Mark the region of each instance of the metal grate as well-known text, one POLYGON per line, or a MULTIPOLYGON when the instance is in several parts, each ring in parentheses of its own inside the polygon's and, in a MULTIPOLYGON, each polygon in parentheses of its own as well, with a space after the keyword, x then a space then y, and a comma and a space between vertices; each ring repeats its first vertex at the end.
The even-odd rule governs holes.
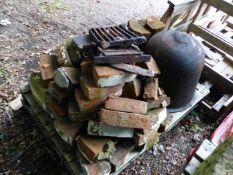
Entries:
POLYGON ((127 47, 133 44, 139 45, 144 43, 146 42, 146 38, 143 36, 139 36, 136 34, 128 30, 127 26, 121 25, 117 26, 113 26, 102 28, 104 27, 98 28, 93 28, 89 30, 89 33, 90 35, 97 44, 97 45, 103 47, 101 48, 116 47, 127 47))

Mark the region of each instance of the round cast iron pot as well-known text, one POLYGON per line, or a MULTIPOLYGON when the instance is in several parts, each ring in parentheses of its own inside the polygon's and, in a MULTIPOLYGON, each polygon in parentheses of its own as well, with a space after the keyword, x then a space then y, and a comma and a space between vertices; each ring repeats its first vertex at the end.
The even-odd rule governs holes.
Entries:
POLYGON ((191 36, 186 33, 178 31, 162 31, 152 36, 145 47, 145 51, 147 54, 151 54, 157 63, 161 71, 161 76, 159 77, 159 81, 167 94, 171 99, 171 103, 169 106, 169 111, 174 112, 182 111, 189 107, 189 104, 194 94, 196 86, 199 80, 204 64, 204 52, 201 46, 198 41, 191 36))

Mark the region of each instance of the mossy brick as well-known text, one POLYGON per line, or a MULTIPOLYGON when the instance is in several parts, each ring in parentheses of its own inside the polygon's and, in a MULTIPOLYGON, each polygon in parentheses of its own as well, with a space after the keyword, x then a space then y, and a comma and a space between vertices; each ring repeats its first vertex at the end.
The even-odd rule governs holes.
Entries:
POLYGON ((104 97, 96 99, 90 100, 86 98, 80 88, 76 87, 74 91, 74 95, 80 111, 85 111, 95 109, 99 109, 104 106, 105 101, 107 98, 108 97, 104 97))
POLYGON ((112 140, 108 138, 98 137, 84 136, 80 136, 78 140, 78 149, 87 160, 87 161, 91 163, 95 161, 96 160, 101 160, 109 158, 113 151, 114 153, 115 149, 115 146, 112 140))
POLYGON ((105 103, 105 109, 113 110, 118 111, 129 112, 141 114, 146 114, 147 112, 147 107, 148 103, 144 101, 133 99, 121 97, 111 97, 113 96, 109 97, 105 103))
POLYGON ((71 145, 73 145, 74 144, 76 139, 80 133, 80 132, 82 129, 84 125, 83 123, 79 122, 80 123, 76 122, 71 122, 67 120, 55 120, 54 123, 54 127, 57 132, 61 137, 62 139, 71 145))
POLYGON ((80 111, 80 110, 75 100, 76 99, 70 99, 69 102, 68 112, 68 116, 71 121, 86 121, 90 119, 95 119, 96 117, 96 113, 98 109, 93 109, 84 111, 80 111))
POLYGON ((145 24, 146 28, 148 28, 151 32, 152 34, 157 33, 161 31, 165 28, 165 24, 157 18, 153 16, 151 16, 147 18, 146 21, 146 26, 145 24))
POLYGON ((35 100, 39 105, 40 106, 46 111, 47 107, 47 95, 48 97, 47 89, 43 88, 42 84, 43 84, 42 80, 40 75, 36 73, 31 73, 29 79, 29 83, 32 94, 35 100))
POLYGON ((81 75, 84 76, 90 75, 92 73, 92 69, 93 61, 92 63, 91 59, 87 58, 85 58, 81 63, 80 65, 81 75))
POLYGON ((127 73, 123 71, 117 70, 119 69, 112 68, 108 66, 95 65, 94 64, 92 74, 93 72, 93 77, 97 87, 106 87, 118 85, 123 84, 126 82, 132 81, 137 75, 136 74, 128 73, 127 73))
POLYGON ((151 36, 151 32, 145 27, 145 21, 141 20, 136 20, 132 19, 128 21, 128 25, 129 29, 140 35, 147 36, 145 37, 149 37, 151 36))
POLYGON ((145 85, 144 90, 143 99, 147 101, 152 100, 157 100, 158 98, 158 78, 155 78, 151 79, 147 79, 145 85))
POLYGON ((147 130, 149 131, 143 134, 138 132, 135 133, 133 138, 135 143, 137 146, 141 146, 145 144, 147 149, 149 149, 155 144, 159 141, 159 132, 158 134, 157 129, 149 129, 151 130, 147 130))
POLYGON ((90 120, 89 119, 88 124, 87 131, 89 135, 104 136, 110 137, 125 138, 131 138, 133 137, 134 129, 132 128, 127 128, 112 126, 106 125, 99 122, 94 121, 90 120))
POLYGON ((69 37, 59 46, 58 47, 55 51, 56 55, 58 55, 58 61, 60 66, 67 66, 69 67, 74 66, 78 66, 81 62, 83 58, 82 57, 80 49, 76 48, 72 40, 72 37, 69 37))
POLYGON ((41 54, 40 57, 40 62, 39 66, 42 79, 43 83, 43 85, 46 89, 48 86, 49 82, 53 80, 54 76, 54 72, 55 72, 58 66, 57 57, 55 55, 41 54))
POLYGON ((109 175, 111 172, 111 166, 110 162, 102 160, 103 161, 94 162, 96 163, 86 164, 82 165, 82 166, 84 170, 84 174, 89 175, 109 175))
POLYGON ((101 87, 96 87, 95 83, 92 78, 91 76, 82 76, 80 79, 80 85, 84 94, 86 97, 87 98, 91 100, 99 98, 101 98, 109 96, 121 96, 122 94, 123 85, 122 84, 114 86, 109 87, 105 87, 99 88, 101 87))
POLYGON ((131 113, 126 112, 114 111, 103 109, 101 109, 100 114, 100 118, 99 116, 100 122, 101 122, 107 125, 114 126, 131 128, 148 129, 152 126, 151 125, 150 117, 146 115, 131 113))
POLYGON ((132 81, 125 83, 124 87, 123 88, 123 96, 125 97, 132 98, 136 98, 140 96, 142 92, 142 87, 141 80, 138 78, 133 79, 132 81))
POLYGON ((153 147, 153 145, 155 145, 159 140, 159 133, 155 130, 154 129, 150 130, 145 136, 146 144, 147 149, 149 149, 153 147))

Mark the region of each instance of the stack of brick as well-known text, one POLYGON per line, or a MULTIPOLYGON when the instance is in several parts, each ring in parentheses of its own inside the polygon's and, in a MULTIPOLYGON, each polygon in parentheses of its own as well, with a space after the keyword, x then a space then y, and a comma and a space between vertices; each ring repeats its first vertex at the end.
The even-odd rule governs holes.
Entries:
MULTIPOLYGON (((69 38, 51 54, 42 54, 40 57, 40 73, 31 73, 29 83, 32 94, 37 103, 50 115, 53 120, 55 129, 62 139, 69 144, 82 155, 80 162, 82 162, 84 171, 88 174, 96 173, 94 174, 107 174, 111 172, 118 171, 120 167, 129 161, 129 156, 134 150, 147 149, 154 145, 159 140, 159 134, 165 130, 166 124, 169 118, 169 114, 166 108, 170 104, 170 99, 159 86, 159 76, 160 72, 154 58, 151 57, 145 61, 145 59, 138 57, 136 61, 128 63, 111 64, 109 60, 104 64, 98 64, 91 58, 83 53, 85 42, 82 47, 77 47, 74 42, 75 39, 69 38)), ((128 48, 116 48, 123 50, 128 48)), ((103 57, 102 62, 105 62, 103 57)))

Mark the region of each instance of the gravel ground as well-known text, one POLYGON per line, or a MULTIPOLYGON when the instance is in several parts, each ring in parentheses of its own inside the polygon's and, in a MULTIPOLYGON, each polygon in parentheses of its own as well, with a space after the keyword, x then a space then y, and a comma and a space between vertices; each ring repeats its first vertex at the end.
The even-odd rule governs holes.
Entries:
MULTIPOLYGON (((116 1, 100 0, 56 0, 52 1, 38 0, 0 0, 0 21, 7 18, 12 23, 4 27, 0 25, 0 143, 0 175, 23 174, 67 174, 66 170, 56 155, 47 144, 38 127, 32 120, 25 111, 20 111, 16 114, 12 114, 7 107, 7 103, 16 97, 19 93, 18 86, 27 81, 28 74, 32 71, 38 70, 38 58, 40 53, 48 49, 53 49, 68 36, 84 33, 91 27, 126 23, 128 19, 133 18, 139 19, 149 15, 161 16, 167 8, 166 0, 120 0, 116 1)), ((189 116, 180 123, 170 132, 163 135, 158 145, 154 146, 154 149, 148 151, 131 164, 122 174, 176 174, 182 167, 186 161, 188 151, 199 143, 210 134, 214 127, 214 124, 205 124, 201 121, 199 113, 189 116)))

